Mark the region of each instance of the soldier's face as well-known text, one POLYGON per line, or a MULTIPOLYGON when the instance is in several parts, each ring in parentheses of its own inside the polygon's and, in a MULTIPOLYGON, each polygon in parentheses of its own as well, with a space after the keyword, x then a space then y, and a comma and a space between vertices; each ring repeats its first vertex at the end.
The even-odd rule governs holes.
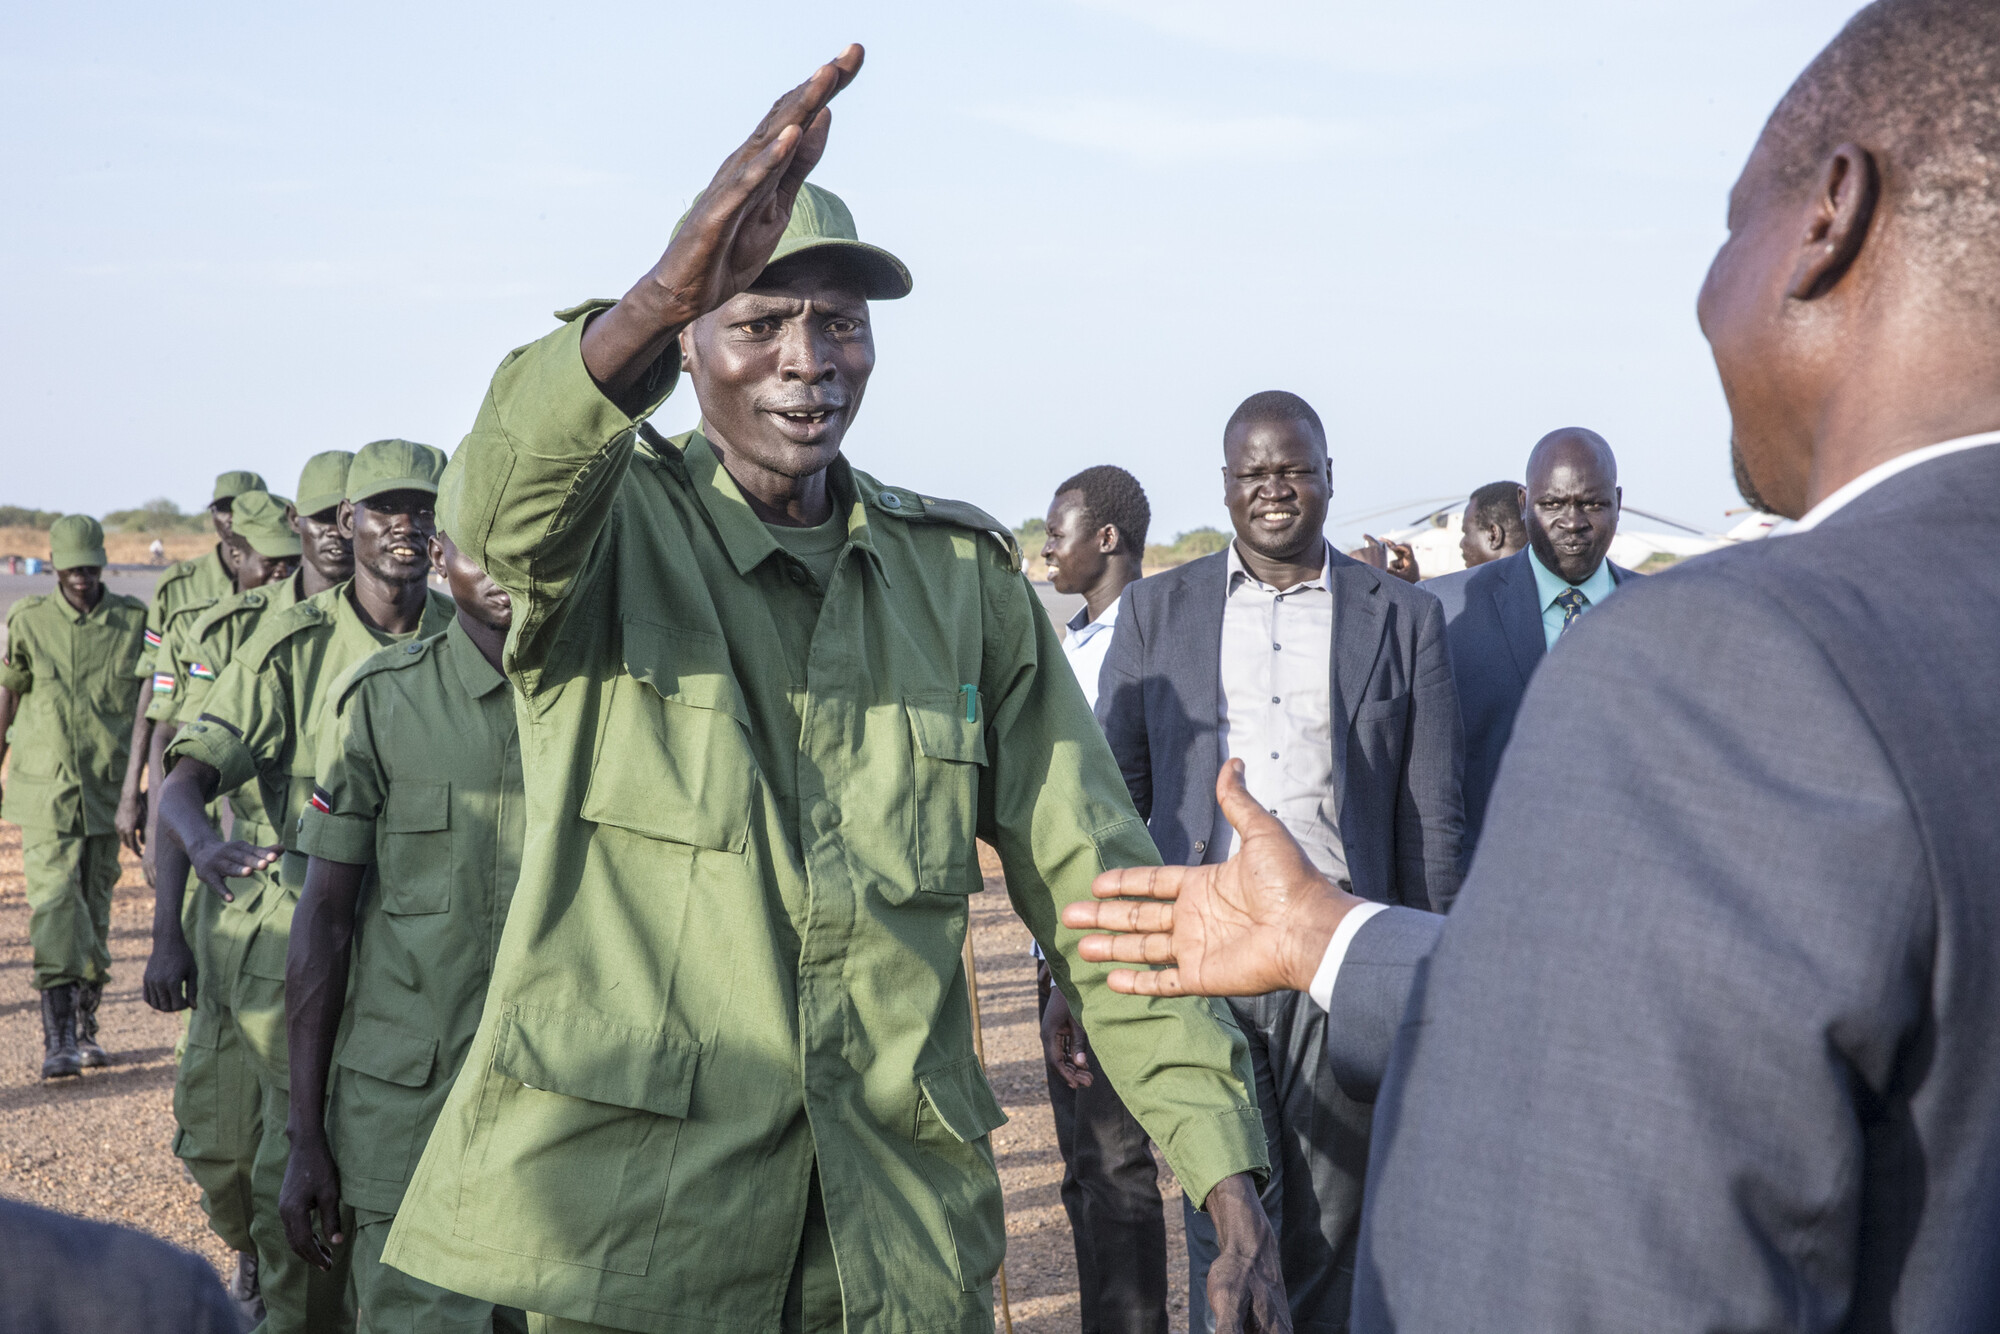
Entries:
POLYGON ((875 359, 867 302, 851 279, 830 266, 775 265, 756 286, 698 320, 682 336, 683 365, 695 388, 709 436, 725 451, 771 473, 796 479, 825 469, 837 454, 859 407, 875 359))
POLYGON ((313 515, 294 515, 293 526, 301 539, 304 559, 320 577, 329 583, 339 583, 351 577, 354 566, 353 543, 341 533, 338 506, 313 515))
POLYGON ((497 586, 483 569, 460 551, 446 534, 439 532, 431 540, 429 549, 433 568, 445 577, 452 597, 459 611, 481 624, 500 631, 506 631, 511 625, 511 600, 509 594, 497 586))
POLYGON ((292 556, 266 557, 246 543, 238 552, 237 577, 238 588, 246 590, 281 581, 296 571, 299 557, 292 556))
POLYGON ((219 539, 227 539, 232 530, 233 516, 233 501, 229 497, 211 502, 209 510, 212 523, 219 539))
POLYGON ((87 611, 96 605, 102 593, 101 566, 77 566, 57 571, 58 585, 66 600, 79 611, 87 611))
POLYGON ((387 584, 401 585, 424 579, 430 566, 429 542, 435 531, 434 496, 424 491, 389 491, 360 502, 343 502, 340 512, 341 531, 352 543, 357 575, 364 572, 387 584))

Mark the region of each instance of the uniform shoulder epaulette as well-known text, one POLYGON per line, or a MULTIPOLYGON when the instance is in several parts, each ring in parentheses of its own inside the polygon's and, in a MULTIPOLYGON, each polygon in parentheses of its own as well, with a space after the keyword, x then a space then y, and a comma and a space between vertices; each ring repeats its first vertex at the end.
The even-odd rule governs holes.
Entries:
POLYGON ((252 671, 260 670, 273 651, 287 639, 325 623, 331 618, 324 609, 315 605, 316 597, 282 609, 262 623, 249 641, 239 650, 238 655, 252 671))
POLYGON ((432 647, 444 637, 445 631, 428 637, 383 647, 354 665, 339 684, 336 708, 343 707, 363 680, 383 673, 402 670, 427 660, 432 647))
POLYGON ((267 597, 261 590, 253 589, 212 601, 201 610, 191 633, 195 641, 200 641, 213 629, 233 616, 241 613, 260 610, 266 605, 267 597))
POLYGON ((42 593, 28 595, 19 599, 8 610, 7 615, 10 620, 16 614, 46 603, 53 597, 59 596, 59 593, 42 593))
POLYGON ((106 600, 113 600, 112 604, 126 607, 128 610, 135 609, 144 614, 148 608, 147 602, 129 594, 119 593, 106 589, 106 600))
POLYGON ((883 485, 856 471, 855 480, 865 501, 874 509, 884 514, 910 522, 950 525, 988 534, 1000 545, 1013 569, 1019 571, 1022 566, 1022 552, 1010 527, 978 507, 967 502, 925 496, 903 488, 883 485))
POLYGON ((170 566, 159 576, 155 586, 155 597, 157 598, 159 591, 169 584, 192 576, 202 561, 208 558, 205 554, 203 557, 179 561, 170 566))

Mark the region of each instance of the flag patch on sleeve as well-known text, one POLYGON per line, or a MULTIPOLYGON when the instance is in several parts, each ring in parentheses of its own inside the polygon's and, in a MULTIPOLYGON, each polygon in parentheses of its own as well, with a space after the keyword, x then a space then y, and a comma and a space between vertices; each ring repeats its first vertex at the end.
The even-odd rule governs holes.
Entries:
POLYGON ((144 632, 145 645, 150 648, 157 647, 161 644, 162 638, 159 632, 148 627, 144 632))
POLYGON ((176 677, 170 673, 155 673, 152 679, 152 689, 155 694, 168 694, 173 693, 176 687, 176 677))
POLYGON ((323 788, 316 785, 313 789, 309 800, 309 804, 311 808, 322 813, 331 814, 332 810, 330 794, 323 788))
POLYGON ((203 662, 191 661, 187 666, 187 674, 193 679, 208 681, 213 681, 217 678, 215 669, 203 662))

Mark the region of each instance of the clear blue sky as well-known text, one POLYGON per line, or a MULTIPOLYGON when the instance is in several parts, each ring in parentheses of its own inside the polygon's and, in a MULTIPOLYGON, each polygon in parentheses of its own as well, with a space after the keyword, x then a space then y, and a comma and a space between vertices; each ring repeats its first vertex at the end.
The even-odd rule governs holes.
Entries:
MULTIPOLYGON (((847 452, 884 480, 974 501, 1011 521, 1043 511, 1053 482, 1091 462, 1129 466, 1153 496, 1156 536, 1218 521, 1221 423, 1248 392, 1288 387, 1315 403, 1333 438, 1336 518, 1515 476, 1533 439, 1558 424, 1596 427, 1619 451, 1628 502, 1718 527, 1731 504, 1725 410, 1692 310, 1697 285, 1723 230, 1724 196, 1772 103, 1850 12, 1847 2, 1279 3, 1134 0, 1007 4, 417 4, 13 6, 0 22, 0 284, 7 310, 0 388, 0 503, 117 509, 163 494, 196 507, 220 468, 254 466, 287 492, 310 453, 393 434, 455 447, 500 356, 550 328, 553 308, 623 291, 654 259, 683 208, 774 96, 852 39, 868 45, 868 67, 837 103, 832 146, 815 179, 846 197, 865 236, 901 254, 917 277, 913 297, 877 307, 878 370, 847 452)), ((695 418, 691 392, 660 414, 677 431, 695 418)))

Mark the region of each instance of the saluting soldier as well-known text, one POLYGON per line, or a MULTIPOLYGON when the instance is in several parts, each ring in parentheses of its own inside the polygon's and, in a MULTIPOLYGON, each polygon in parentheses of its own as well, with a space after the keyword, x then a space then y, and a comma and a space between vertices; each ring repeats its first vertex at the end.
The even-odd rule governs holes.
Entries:
POLYGON ((139 696, 132 724, 129 757, 116 812, 117 835, 135 855, 144 855, 149 879, 153 876, 152 858, 145 846, 157 825, 157 812, 149 809, 141 788, 151 750, 152 719, 149 714, 153 693, 172 693, 176 682, 163 651, 176 618, 191 604, 208 605, 236 590, 234 555, 228 544, 234 499, 247 491, 268 489, 261 475, 242 469, 218 474, 207 511, 218 540, 213 552, 172 565, 159 576, 148 612, 144 651, 134 671, 150 688, 139 696))
POLYGON ((442 1289, 382 1264, 382 1251, 408 1179, 473 1038, 520 865, 524 798, 513 694, 499 666, 511 615, 510 598, 451 543, 450 498, 458 472, 448 468, 440 500, 440 532, 430 543, 434 567, 447 578, 458 611, 450 629, 436 637, 380 651, 349 674, 319 758, 317 785, 298 840, 310 861, 291 936, 286 997, 292 1068, 292 1150, 280 1209, 294 1251, 325 1268, 346 1236, 342 1207, 352 1210, 351 1270, 360 1328, 372 1330, 526 1331, 523 1313, 442 1289))
POLYGON ((45 1043, 42 1078, 72 1076, 110 1061, 97 1041, 99 1000, 110 975, 108 936, 112 893, 119 876, 116 807, 140 680, 133 671, 145 647, 146 606, 137 599, 105 589, 101 576, 107 561, 100 524, 89 516, 69 515, 52 524, 49 540, 59 591, 22 598, 8 613, 7 657, 0 664, 0 761, 13 749, 0 815, 21 826, 34 984, 40 994, 45 1043))
MULTIPOLYGON (((260 908, 263 876, 231 903, 192 889, 193 875, 156 878, 152 946, 143 988, 148 1005, 165 1012, 193 1009, 179 1056, 173 1103, 178 1129, 172 1146, 201 1190, 211 1228, 237 1255, 229 1293, 246 1315, 261 1316, 258 1270, 251 1225, 255 1205, 250 1178, 263 1115, 254 1069, 229 1018, 237 965, 260 908)), ((171 694, 155 696, 153 746, 161 753, 176 731, 178 708, 197 707, 239 638, 269 604, 293 602, 302 547, 286 499, 252 490, 235 497, 229 542, 237 551, 237 577, 244 590, 178 618, 165 647, 177 681, 171 694)), ((252 788, 229 793, 234 837, 260 845, 273 842, 276 834, 252 788)))
POLYGON ((1255 1193, 1267 1160, 1242 1037, 1206 1004, 1115 996, 1057 918, 1103 868, 1156 862, 1154 849, 1004 527, 975 509, 876 481, 839 455, 874 361, 868 301, 906 295, 909 273, 889 252, 860 242, 844 203, 803 181, 827 138, 827 102, 861 64, 857 46, 780 100, 697 200, 654 269, 619 302, 577 306, 556 331, 503 361, 463 451, 466 473, 453 536, 514 600, 505 666, 518 694, 530 818, 523 865, 478 1032, 398 1213, 384 1261, 437 1285, 536 1312, 548 1331, 681 1328, 988 1331, 1005 1233, 989 1134, 1006 1120, 975 1056, 961 949, 980 876, 975 835, 998 848, 1011 896, 1091 1035, 1102 1065, 1194 1198, 1215 1213, 1227 1258, 1209 1290, 1226 1328, 1290 1329, 1274 1240, 1255 1193), (705 425, 674 444, 638 431, 686 369, 705 425))
POLYGON ((347 1328, 344 1263, 325 1275, 290 1252, 277 1207, 288 1148, 288 1065, 284 1026, 284 964, 292 914, 307 862, 296 846, 298 823, 314 784, 315 762, 336 684, 353 665, 382 647, 442 631, 452 616, 452 603, 426 586, 435 491, 445 456, 433 447, 389 439, 365 446, 352 460, 339 516, 340 531, 354 544, 353 580, 267 615, 210 687, 196 718, 184 720, 167 754, 169 771, 160 793, 160 873, 170 878, 191 866, 225 900, 234 896, 229 883, 278 865, 276 892, 262 892, 252 934, 240 953, 229 1016, 239 1041, 255 1060, 262 1127, 252 1170, 252 1224, 268 1333, 347 1328), (253 784, 275 838, 269 846, 220 837, 202 816, 202 802, 253 784))

